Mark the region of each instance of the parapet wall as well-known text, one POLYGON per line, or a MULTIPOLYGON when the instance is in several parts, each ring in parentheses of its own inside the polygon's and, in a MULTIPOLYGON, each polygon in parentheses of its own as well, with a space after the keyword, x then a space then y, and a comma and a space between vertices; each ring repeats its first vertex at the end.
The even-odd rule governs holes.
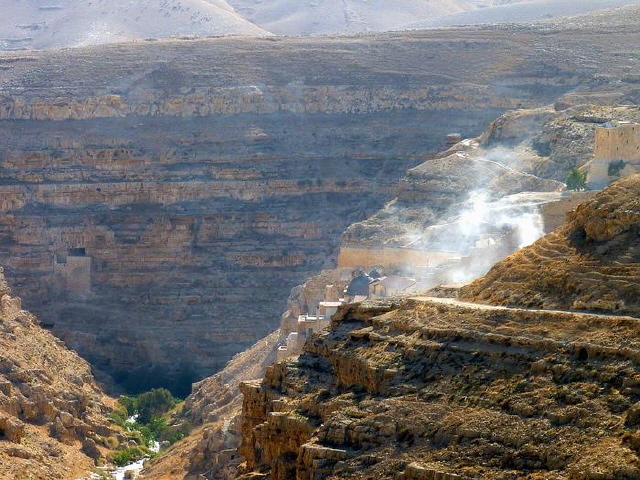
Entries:
POLYGON ((559 200, 547 203, 541 206, 540 212, 542 216, 544 233, 546 234, 551 232, 557 228, 565 222, 567 213, 574 209, 579 205, 587 201, 597 193, 593 191, 583 191, 579 192, 568 192, 559 200))
POLYGON ((631 162, 640 162, 640 124, 622 124, 614 128, 597 127, 595 131, 595 135, 594 158, 601 160, 618 160, 620 159, 631 162))
POLYGON ((376 266, 386 268, 403 267, 426 267, 424 266, 435 267, 459 256, 451 252, 426 251, 395 247, 363 247, 341 246, 338 259, 338 267, 355 267, 370 268, 376 266))

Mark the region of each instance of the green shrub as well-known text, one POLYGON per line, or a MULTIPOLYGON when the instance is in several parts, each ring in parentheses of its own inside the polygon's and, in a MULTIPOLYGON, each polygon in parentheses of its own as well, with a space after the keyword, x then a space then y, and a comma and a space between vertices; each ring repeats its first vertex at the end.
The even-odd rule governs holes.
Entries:
POLYGON ((577 168, 579 167, 573 167, 568 173, 565 182, 568 189, 576 191, 581 191, 586 189, 586 175, 577 168))
MULTIPOLYGON (((186 422, 179 425, 169 426, 163 416, 179 403, 167 389, 160 388, 146 392, 134 397, 124 396, 120 397, 119 402, 121 406, 111 414, 111 420, 127 430, 127 439, 136 443, 148 453, 147 448, 155 441, 162 442, 166 441, 172 444, 186 436, 193 427, 186 422), (128 421, 129 416, 137 415, 136 421, 128 421)), ((124 461, 128 450, 118 450, 118 461, 124 461)))
POLYGON ((608 168, 608 176, 613 177, 619 177, 626 164, 627 163, 623 160, 616 160, 618 161, 613 161, 609 163, 608 168))
POLYGON ((128 416, 131 416, 137 413, 138 407, 137 397, 121 396, 119 399, 119 403, 126 408, 128 416))
POLYGON ((139 415, 138 421, 144 424, 148 424, 151 420, 153 416, 160 416, 167 412, 178 403, 169 390, 163 388, 159 388, 140 394, 137 398, 137 412, 139 415))
POLYGON ((127 447, 113 453, 111 459, 114 464, 118 466, 124 466, 139 460, 149 453, 148 451, 139 447, 127 447))

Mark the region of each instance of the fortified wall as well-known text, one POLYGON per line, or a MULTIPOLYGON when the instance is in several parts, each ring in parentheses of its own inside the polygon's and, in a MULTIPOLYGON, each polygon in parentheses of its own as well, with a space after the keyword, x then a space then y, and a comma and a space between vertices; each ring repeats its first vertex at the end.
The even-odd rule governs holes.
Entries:
POLYGON ((607 126, 597 127, 595 133, 595 141, 594 156, 599 159, 606 160, 612 160, 625 159, 632 161, 640 162, 640 124, 628 123, 621 123, 616 126, 607 126))
POLYGON ((408 248, 392 247, 373 247, 341 246, 338 258, 338 267, 355 267, 370 268, 375 267, 392 268, 418 266, 424 266, 435 267, 452 259, 459 256, 451 252, 429 251, 408 248))
POLYGON ((588 187, 594 189, 601 189, 614 180, 640 172, 640 124, 634 123, 625 123, 621 123, 614 125, 608 123, 603 126, 597 127, 595 131, 594 157, 589 166, 588 179, 588 187))

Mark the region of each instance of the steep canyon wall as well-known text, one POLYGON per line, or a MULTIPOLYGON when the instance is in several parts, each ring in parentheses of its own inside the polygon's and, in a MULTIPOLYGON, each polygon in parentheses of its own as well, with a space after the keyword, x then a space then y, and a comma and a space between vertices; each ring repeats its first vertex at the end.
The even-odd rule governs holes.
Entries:
MULTIPOLYGON (((328 263, 346 226, 373 213, 395 194, 395 181, 427 155, 443 147, 445 133, 458 130, 466 136, 478 135, 496 115, 507 108, 545 104, 580 85, 594 88, 611 80, 593 75, 592 62, 605 62, 612 58, 590 48, 606 35, 594 28, 574 33, 487 29, 325 39, 214 39, 203 41, 146 42, 47 53, 11 53, 0 58, 0 258, 17 293, 52 331, 94 364, 99 372, 108 373, 128 388, 146 388, 143 378, 184 391, 192 379, 214 372, 236 353, 276 327, 289 290, 328 263), (543 48, 564 41, 562 49, 543 48)), ((609 76, 624 76, 613 64, 609 76)), ((623 40, 615 48, 625 50, 623 40)))

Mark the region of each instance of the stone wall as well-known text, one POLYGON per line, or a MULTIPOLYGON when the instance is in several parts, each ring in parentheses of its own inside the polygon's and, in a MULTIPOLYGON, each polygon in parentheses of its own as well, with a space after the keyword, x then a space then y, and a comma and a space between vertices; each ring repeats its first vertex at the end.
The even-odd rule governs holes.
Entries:
POLYGON ((426 251, 408 248, 392 247, 387 247, 383 246, 377 247, 366 247, 344 246, 340 246, 340 252, 338 258, 338 267, 351 267, 355 268, 360 267, 367 269, 374 267, 393 268, 401 268, 405 267, 414 268, 436 267, 441 264, 451 260, 459 258, 459 254, 451 252, 426 251))
POLYGON ((567 213, 573 210, 579 205, 595 195, 595 192, 589 191, 584 191, 580 192, 566 192, 560 200, 547 203, 539 207, 543 222, 544 234, 549 233, 564 223, 566 219, 567 213))
POLYGON ((589 187, 596 189, 602 188, 615 179, 640 172, 640 124, 628 123, 622 123, 613 127, 597 127, 595 131, 594 157, 589 166, 587 178, 589 187))
POLYGON ((594 157, 598 159, 607 160, 614 160, 623 159, 632 162, 640 162, 640 124, 620 124, 612 128, 600 127, 596 128, 595 133, 595 138, 594 157))

